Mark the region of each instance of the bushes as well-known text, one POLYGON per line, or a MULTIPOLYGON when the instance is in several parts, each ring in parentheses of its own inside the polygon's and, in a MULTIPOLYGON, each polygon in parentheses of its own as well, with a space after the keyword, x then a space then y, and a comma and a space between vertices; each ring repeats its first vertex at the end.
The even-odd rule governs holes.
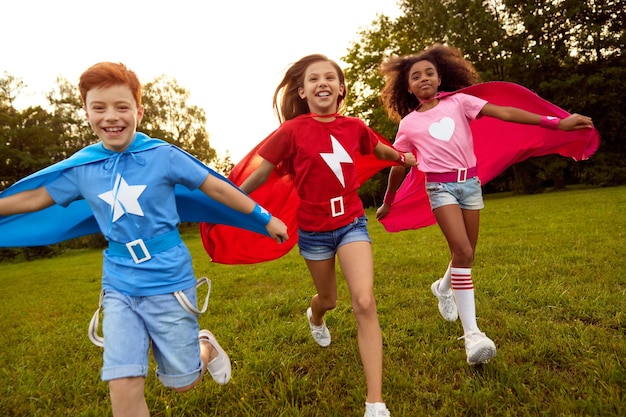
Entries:
POLYGON ((25 247, 15 248, 0 248, 0 262, 9 261, 16 261, 25 260, 29 261, 37 259, 50 258, 56 256, 69 250, 78 249, 94 249, 105 248, 107 244, 103 236, 99 234, 93 234, 52 245, 44 246, 25 247))

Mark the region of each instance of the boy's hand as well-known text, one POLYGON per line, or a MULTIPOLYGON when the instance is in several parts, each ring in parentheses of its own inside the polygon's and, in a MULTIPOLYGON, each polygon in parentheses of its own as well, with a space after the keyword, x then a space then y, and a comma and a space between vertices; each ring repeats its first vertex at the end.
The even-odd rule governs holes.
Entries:
POLYGON ((272 238, 278 243, 282 243, 289 239, 287 228, 283 221, 276 217, 272 216, 269 222, 266 226, 266 229, 272 238))

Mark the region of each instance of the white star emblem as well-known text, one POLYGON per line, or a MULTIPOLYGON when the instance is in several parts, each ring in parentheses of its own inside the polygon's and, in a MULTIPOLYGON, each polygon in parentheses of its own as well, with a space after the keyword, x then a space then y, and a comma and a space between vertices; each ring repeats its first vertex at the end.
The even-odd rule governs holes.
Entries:
POLYGON ((144 214, 138 200, 139 197, 145 189, 147 185, 140 185, 130 186, 122 177, 118 173, 116 179, 113 190, 97 195, 112 207, 113 211, 113 222, 117 221, 125 213, 143 216, 144 214))

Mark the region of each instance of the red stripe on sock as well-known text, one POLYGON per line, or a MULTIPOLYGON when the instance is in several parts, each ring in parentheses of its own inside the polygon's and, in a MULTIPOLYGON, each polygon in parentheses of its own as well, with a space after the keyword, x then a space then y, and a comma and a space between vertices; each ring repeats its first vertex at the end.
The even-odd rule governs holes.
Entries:
POLYGON ((454 290, 470 290, 474 288, 472 279, 471 274, 451 274, 451 285, 454 290))

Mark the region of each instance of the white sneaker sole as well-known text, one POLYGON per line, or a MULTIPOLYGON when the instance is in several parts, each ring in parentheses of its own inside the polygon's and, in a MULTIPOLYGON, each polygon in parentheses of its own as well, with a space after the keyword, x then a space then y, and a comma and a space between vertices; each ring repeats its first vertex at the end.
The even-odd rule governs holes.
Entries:
POLYGON ((230 380, 231 376, 231 362, 229 357, 219 344, 213 334, 207 330, 201 330, 199 333, 199 338, 208 341, 219 354, 209 362, 207 366, 207 370, 218 384, 223 385, 227 384, 230 380))
POLYGON ((496 356, 496 348, 492 341, 488 340, 480 341, 476 346, 473 347, 471 354, 468 353, 467 359, 467 363, 471 365, 481 364, 485 364, 487 363, 496 356))

